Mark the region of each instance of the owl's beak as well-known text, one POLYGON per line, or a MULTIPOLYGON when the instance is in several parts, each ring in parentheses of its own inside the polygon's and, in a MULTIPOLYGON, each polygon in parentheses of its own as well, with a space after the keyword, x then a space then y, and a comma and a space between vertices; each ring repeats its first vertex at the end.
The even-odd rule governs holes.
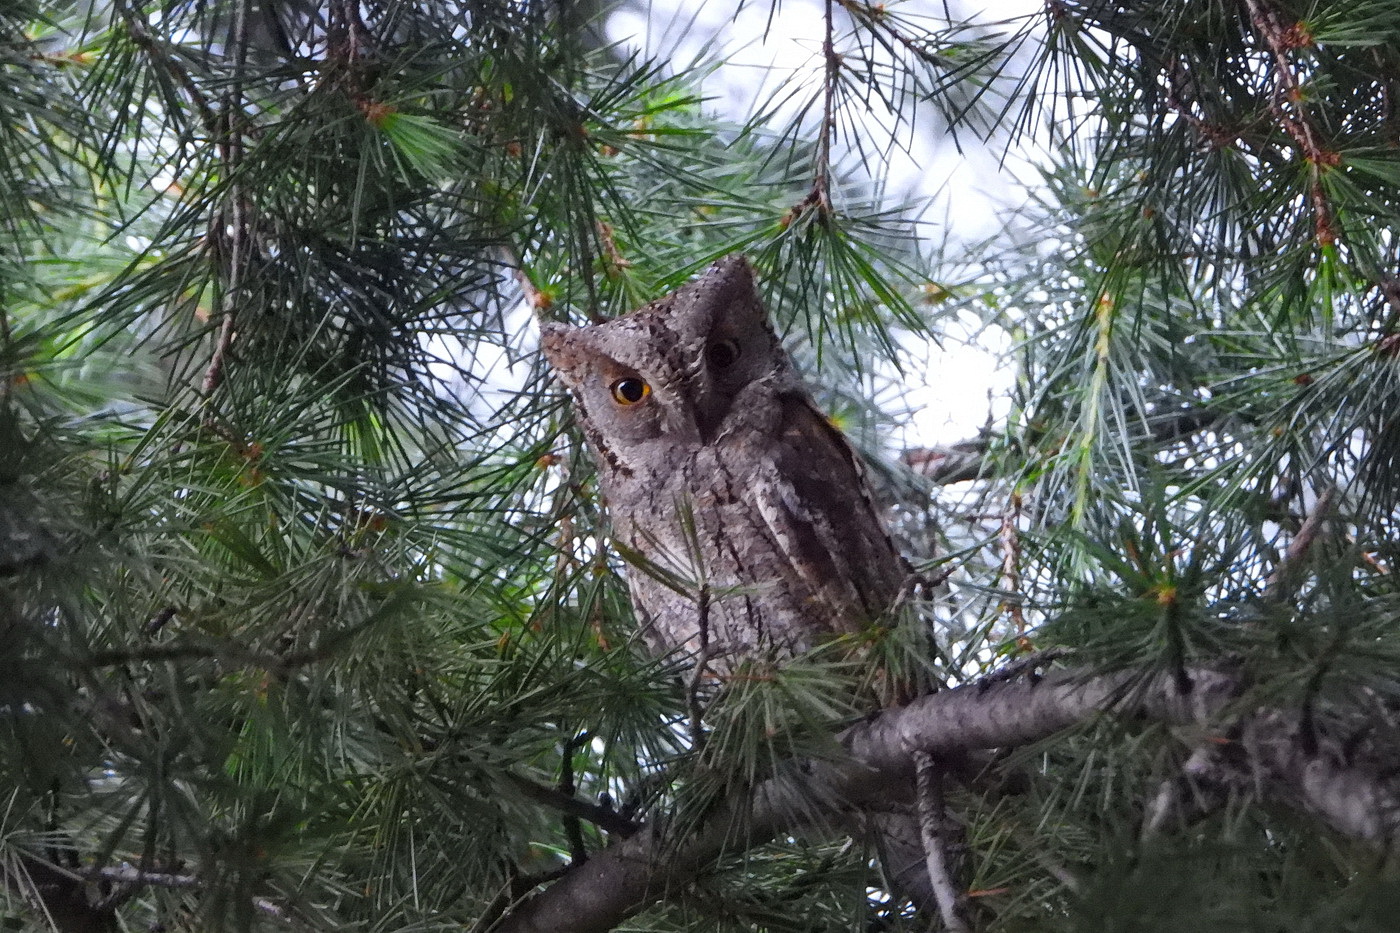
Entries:
POLYGON ((702 444, 708 445, 714 442, 722 431, 724 423, 729 413, 730 407, 728 400, 721 401, 713 397, 715 393, 701 389, 691 394, 694 400, 687 403, 702 444))
POLYGON ((682 440, 691 443, 709 444, 712 438, 713 426, 708 423, 702 412, 702 404, 688 393, 669 391, 664 388, 657 391, 662 409, 662 417, 671 440, 682 440))
POLYGON ((697 416, 696 423, 697 429, 700 439, 702 445, 709 446, 713 441, 718 431, 718 424, 713 424, 707 423, 707 419, 702 419, 697 416))
POLYGON ((702 445, 707 445, 711 442, 713 435, 713 426, 708 423, 695 399, 686 398, 679 401, 677 414, 679 419, 683 424, 682 430, 690 429, 694 431, 702 445))

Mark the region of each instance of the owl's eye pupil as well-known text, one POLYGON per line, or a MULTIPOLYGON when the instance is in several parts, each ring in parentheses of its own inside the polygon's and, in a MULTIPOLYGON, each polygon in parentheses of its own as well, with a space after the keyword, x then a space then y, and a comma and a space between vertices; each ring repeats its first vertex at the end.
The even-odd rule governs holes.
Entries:
POLYGON ((706 352, 706 356, 709 363, 716 368, 726 368, 734 364, 740 356, 740 350, 737 342, 731 339, 723 339, 710 344, 706 352))
POLYGON ((611 387, 612 395, 617 402, 623 405, 631 405, 642 401, 650 392, 650 386, 643 380, 637 377, 625 377, 614 382, 611 387))

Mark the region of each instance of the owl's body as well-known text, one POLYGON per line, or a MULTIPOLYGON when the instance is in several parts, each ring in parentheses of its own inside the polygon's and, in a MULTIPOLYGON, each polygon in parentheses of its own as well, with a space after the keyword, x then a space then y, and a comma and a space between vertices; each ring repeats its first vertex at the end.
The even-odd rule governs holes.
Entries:
POLYGON ((829 636, 861 630, 891 606, 907 573, 867 493, 858 462, 844 437, 817 410, 770 326, 745 259, 726 257, 676 293, 611 322, 580 328, 546 326, 543 351, 574 394, 577 412, 595 456, 616 540, 635 556, 628 583, 646 643, 654 653, 702 653, 711 671, 723 673, 750 657, 780 658, 807 650, 829 636))

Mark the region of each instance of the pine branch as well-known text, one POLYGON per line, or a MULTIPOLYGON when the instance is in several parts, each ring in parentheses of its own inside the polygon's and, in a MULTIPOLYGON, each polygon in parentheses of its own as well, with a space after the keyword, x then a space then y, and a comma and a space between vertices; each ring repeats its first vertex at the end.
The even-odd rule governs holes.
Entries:
POLYGON ((153 64, 166 71, 185 93, 198 114, 200 122, 210 139, 220 138, 220 120, 213 107, 188 70, 166 47, 155 38, 125 0, 115 4, 117 13, 134 43, 144 51, 153 64))
MULTIPOLYGON (((559 881, 527 900, 494 928, 499 933, 602 933, 645 906, 682 890, 722 855, 734 856, 804 823, 792 817, 815 799, 829 800, 836 809, 882 799, 914 778, 916 752, 938 757, 986 749, 1016 747, 1041 740, 1105 714, 1174 724, 1205 723, 1222 713, 1242 688, 1236 675, 1199 668, 1189 672, 1190 692, 1181 692, 1174 674, 1093 674, 1061 670, 1043 678, 971 684, 924 697, 847 730, 839 738, 851 757, 844 763, 804 762, 789 776, 771 779, 747 794, 723 800, 691 836, 678 840, 665 822, 657 822, 565 874, 559 881)), ((1297 715, 1264 708, 1241 718, 1239 725, 1244 762, 1217 762, 1219 781, 1252 782, 1272 797, 1314 815, 1339 832, 1385 847, 1400 841, 1400 786, 1377 770, 1306 749, 1297 715)))
POLYGON ((1282 23, 1279 11, 1265 0, 1245 0, 1252 24, 1267 47, 1274 61, 1275 88, 1271 100, 1271 107, 1279 124, 1296 143, 1308 165, 1310 199, 1313 207, 1316 240, 1324 246, 1333 244, 1338 236, 1333 209, 1323 188, 1320 174, 1324 168, 1338 166, 1341 156, 1324 145, 1306 104, 1301 81, 1295 70, 1289 54, 1292 50, 1312 44, 1312 37, 1300 26, 1287 27, 1282 23))
POLYGON ((89 898, 85 880, 78 875, 31 856, 22 855, 16 858, 0 861, 0 872, 9 888, 31 903, 57 933, 114 933, 120 928, 114 908, 96 904, 89 898))
POLYGON ((913 754, 916 770, 916 785, 920 830, 926 861, 926 869, 944 926, 951 933, 970 933, 970 927, 964 918, 966 899, 953 877, 943 826, 947 818, 942 787, 943 775, 932 756, 917 750, 913 754))
POLYGON ((581 800, 571 794, 545 786, 515 774, 510 774, 509 778, 515 787, 528 797, 573 818, 585 820, 612 834, 625 838, 638 832, 639 825, 611 808, 581 800))
POLYGON ((1276 601, 1287 598, 1295 587, 1300 574, 1300 566, 1305 560, 1325 523, 1331 516, 1337 491, 1335 487, 1329 487, 1319 497, 1290 543, 1284 555, 1267 581, 1264 596, 1265 600, 1276 601))

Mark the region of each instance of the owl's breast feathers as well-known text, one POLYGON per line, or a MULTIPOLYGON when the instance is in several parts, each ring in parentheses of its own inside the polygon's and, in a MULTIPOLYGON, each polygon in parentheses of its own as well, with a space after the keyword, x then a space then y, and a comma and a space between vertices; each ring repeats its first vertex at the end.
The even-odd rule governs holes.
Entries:
POLYGON ((814 606, 826 609, 823 628, 834 633, 858 630, 890 608, 904 582, 907 567, 895 547, 869 491, 862 466, 846 438, 821 413, 803 391, 780 394, 781 427, 773 454, 774 475, 782 479, 771 488, 779 495, 756 495, 755 502, 771 533, 788 554, 793 570, 811 595, 814 606))
POLYGON ((668 479, 644 493, 633 486, 624 495, 649 497, 650 508, 625 510, 629 516, 648 516, 646 524, 624 519, 617 529, 634 549, 675 573, 668 581, 653 568, 629 567, 630 584, 646 639, 654 652, 699 651, 703 635, 713 669, 721 672, 752 655, 782 656, 804 651, 830 636, 862 630, 890 607, 906 577, 906 565, 898 554, 869 495, 859 463, 848 443, 799 389, 768 394, 765 414, 737 420, 710 445, 696 448, 668 479), (674 585, 677 580, 704 581, 709 595, 702 619, 694 597, 674 585))

